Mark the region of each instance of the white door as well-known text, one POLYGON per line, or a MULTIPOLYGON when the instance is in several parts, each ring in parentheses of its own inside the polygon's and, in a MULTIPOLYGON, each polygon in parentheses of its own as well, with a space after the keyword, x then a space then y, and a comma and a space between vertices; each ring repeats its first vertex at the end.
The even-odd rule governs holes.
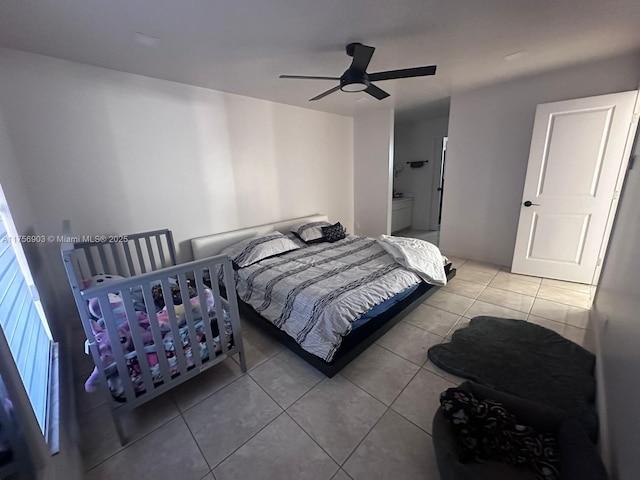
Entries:
POLYGON ((538 105, 536 112, 513 261, 511 272, 584 283, 592 283, 599 261, 601 248, 608 238, 619 186, 623 177, 637 122, 634 112, 638 91, 613 94, 538 105))

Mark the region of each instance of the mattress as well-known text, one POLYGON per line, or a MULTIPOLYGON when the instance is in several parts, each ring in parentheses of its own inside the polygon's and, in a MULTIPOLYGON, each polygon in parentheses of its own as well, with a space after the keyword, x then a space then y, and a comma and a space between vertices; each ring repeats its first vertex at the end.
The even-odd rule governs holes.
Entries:
POLYGON ((304 248, 266 259, 236 271, 236 287, 240 299, 251 306, 256 312, 295 339, 303 349, 329 362, 345 336, 356 327, 367 321, 367 311, 369 319, 381 312, 371 311, 376 306, 387 309, 405 297, 392 298, 399 294, 411 295, 410 289, 416 287, 422 281, 419 276, 400 266, 374 239, 350 235, 344 239, 331 244, 325 243, 304 246, 304 248), (388 299, 393 303, 382 306, 388 299))

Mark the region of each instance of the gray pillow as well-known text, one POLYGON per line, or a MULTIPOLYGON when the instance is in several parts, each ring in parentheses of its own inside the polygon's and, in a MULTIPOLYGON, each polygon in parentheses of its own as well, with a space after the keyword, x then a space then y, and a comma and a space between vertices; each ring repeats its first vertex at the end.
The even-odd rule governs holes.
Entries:
POLYGON ((317 222, 313 222, 300 224, 295 226, 291 228, 291 231, 306 243, 316 243, 326 241, 324 235, 322 231, 322 227, 331 226, 330 222, 322 221, 317 222))
POLYGON ((236 268, 243 268, 266 258, 300 248, 300 246, 295 244, 292 240, 288 238, 281 233, 277 231, 258 237, 249 238, 226 248, 220 253, 228 255, 236 268))

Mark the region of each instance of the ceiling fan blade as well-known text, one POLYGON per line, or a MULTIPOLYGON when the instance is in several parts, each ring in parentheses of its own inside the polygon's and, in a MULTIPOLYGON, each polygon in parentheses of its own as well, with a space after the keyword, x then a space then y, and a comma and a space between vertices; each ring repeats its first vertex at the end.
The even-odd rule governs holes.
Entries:
POLYGON ((437 66, 435 64, 430 66, 418 67, 372 73, 368 75, 370 81, 380 81, 385 80, 407 78, 431 75, 435 75, 437 66))
POLYGON ((340 89, 340 85, 337 86, 322 93, 315 97, 310 99, 309 101, 313 101, 318 100, 340 89))
POLYGON ((372 84, 370 84, 368 88, 364 91, 367 93, 371 95, 379 100, 383 100, 385 98, 389 96, 389 93, 372 84))
POLYGON ((374 52, 376 48, 360 44, 355 44, 353 54, 353 60, 350 68, 365 72, 368 66, 374 52))
POLYGON ((327 80, 337 80, 341 79, 339 77, 317 76, 311 76, 291 75, 280 75, 279 78, 294 79, 306 79, 327 80))

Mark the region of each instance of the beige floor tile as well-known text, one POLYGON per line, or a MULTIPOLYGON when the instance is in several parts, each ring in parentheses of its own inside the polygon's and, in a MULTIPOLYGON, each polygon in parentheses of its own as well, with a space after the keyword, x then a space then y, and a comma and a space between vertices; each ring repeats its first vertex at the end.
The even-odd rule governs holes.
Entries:
POLYGON ((455 276, 451 281, 449 281, 445 287, 442 287, 442 291, 456 294, 475 299, 479 296, 482 292, 486 286, 480 284, 463 280, 455 276))
POLYGON ((333 480, 351 480, 351 477, 345 473, 341 468, 332 479, 333 480))
POLYGON ((562 281, 553 279, 548 279, 546 278, 542 280, 542 285, 546 285, 548 286, 567 289, 578 292, 582 293, 589 294, 591 289, 591 285, 571 282, 562 281))
POLYGON ((190 408, 202 400, 215 393, 238 378, 243 375, 239 366, 233 359, 228 359, 223 362, 210 368, 204 372, 176 388, 171 393, 179 409, 183 412, 190 408))
POLYGON ((342 464, 385 412, 386 406, 342 376, 337 374, 335 377, 323 381, 290 407, 287 412, 338 464, 342 464))
POLYGON ((530 313, 534 315, 581 328, 587 328, 589 320, 589 310, 584 309, 539 298, 536 298, 530 313))
MULTIPOLYGON (((78 417, 78 421, 80 428, 80 450, 83 457, 85 469, 89 469, 123 449, 121 445, 107 404, 106 403, 78 417)), ((144 436, 170 421, 179 415, 178 409, 170 395, 163 395, 130 412, 125 412, 120 415, 122 425, 128 445, 144 436)))
MULTIPOLYGON (((244 320, 242 324, 243 326, 243 342, 245 350, 247 370, 252 369, 283 351, 285 347, 252 325, 250 321, 244 320)), ((233 360, 239 363, 239 356, 233 355, 233 360)))
POLYGON ((432 346, 441 343, 444 338, 404 322, 400 322, 375 343, 419 366, 423 365, 427 358, 427 351, 432 346))
POLYGON ((392 405, 392 409, 406 418, 430 434, 432 433, 432 423, 434 415, 440 404, 439 400, 440 394, 448 388, 456 386, 456 384, 425 369, 421 369, 392 405))
POLYGON ((152 433, 139 440, 90 471, 85 476, 85 480, 110 480, 120 478, 166 480, 182 479, 187 480, 200 480, 208 473, 209 467, 182 418, 178 417, 152 433))
POLYGON ((233 383, 212 395, 185 412, 183 416, 192 433, 210 466, 214 467, 279 415, 283 410, 248 376, 243 376, 233 383))
POLYGON ((474 260, 467 260, 464 265, 464 269, 471 269, 491 274, 495 274, 494 275, 500 271, 502 267, 498 265, 495 265, 483 262, 479 262, 474 260))
POLYGON ((457 270, 455 278, 484 285, 488 285, 492 280, 496 276, 497 272, 485 271, 469 268, 466 266, 468 262, 461 267, 457 270))
POLYGON ((499 289, 491 287, 487 287, 478 298, 478 300, 522 312, 529 313, 534 301, 535 297, 499 289))
POLYGON ((445 337, 461 316, 426 304, 421 304, 403 320, 412 325, 423 329, 443 337, 445 337))
POLYGON ((531 296, 535 296, 539 288, 539 283, 533 282, 519 277, 521 276, 511 274, 506 272, 499 272, 489 284, 490 287, 497 288, 522 294, 531 296))
POLYGON ((490 316, 514 319, 526 320, 527 316, 527 313, 522 312, 500 306, 477 300, 468 310, 465 314, 465 317, 472 318, 476 316, 490 316))
POLYGON ((390 405, 410 381, 419 369, 419 367, 399 356, 379 346, 374 344, 342 370, 341 374, 385 404, 390 405))
POLYGON ((273 399, 286 409, 308 391, 325 378, 323 374, 290 351, 286 350, 250 371, 251 377, 266 390, 273 399))
POLYGON ((590 308, 590 297, 588 293, 583 293, 561 288, 551 286, 542 284, 540 287, 537 296, 544 299, 577 307, 586 309, 590 308))
POLYGON ((213 470, 216 480, 235 480, 239 479, 268 480, 276 479, 281 480, 314 480, 331 479, 340 467, 287 415, 283 413, 213 470))
POLYGON ((511 272, 511 268, 506 266, 501 268, 501 272, 522 280, 531 282, 536 284, 539 285, 541 284, 542 278, 514 273, 511 272))
POLYGON ((464 314, 473 302, 473 299, 452 293, 447 292, 442 290, 438 290, 425 301, 426 304, 454 313, 461 315, 464 314))
POLYGON ((396 480, 415 479, 438 479, 439 476, 431 437, 419 428, 390 409, 367 436, 343 467, 346 472, 355 480, 385 480, 392 479, 396 480))

